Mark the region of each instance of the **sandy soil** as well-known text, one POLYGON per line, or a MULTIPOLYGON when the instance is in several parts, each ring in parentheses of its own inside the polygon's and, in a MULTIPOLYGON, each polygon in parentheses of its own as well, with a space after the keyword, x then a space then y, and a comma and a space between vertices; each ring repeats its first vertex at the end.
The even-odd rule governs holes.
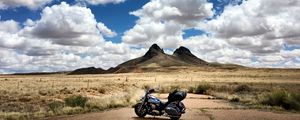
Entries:
MULTIPOLYGON (((212 99, 214 97, 210 96, 202 95, 188 94, 187 98, 183 101, 187 107, 186 114, 182 114, 181 120, 300 120, 300 113, 280 113, 250 109, 239 109, 239 106, 233 105, 227 102, 222 100, 212 99)), ((106 111, 96 113, 80 114, 82 115, 64 116, 47 119, 50 120, 105 120, 159 120, 170 119, 166 117, 159 117, 147 116, 144 118, 138 118, 135 114, 133 108, 120 108, 122 109, 117 109, 106 111)), ((163 94, 158 96, 164 100, 167 95, 163 94)))

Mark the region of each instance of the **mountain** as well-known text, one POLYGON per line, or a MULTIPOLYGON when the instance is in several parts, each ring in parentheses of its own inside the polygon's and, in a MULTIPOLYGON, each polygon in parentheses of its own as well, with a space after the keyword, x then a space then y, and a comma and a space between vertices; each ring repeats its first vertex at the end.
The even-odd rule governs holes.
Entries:
MULTIPOLYGON (((100 68, 93 68, 95 67, 77 69, 77 70, 71 72, 70 74, 93 74, 114 73, 119 73, 138 72, 159 71, 162 69, 166 68, 175 67, 228 67, 227 65, 223 64, 209 63, 199 58, 192 54, 188 48, 182 46, 175 50, 173 54, 171 55, 164 53, 164 50, 157 45, 158 44, 153 44, 149 49, 143 56, 124 62, 113 68, 107 69, 109 70, 104 70, 100 68)), ((239 67, 237 66, 231 65, 230 67, 239 67)))
POLYGON ((182 61, 191 65, 201 65, 199 66, 209 65, 209 63, 197 57, 190 52, 190 50, 185 47, 181 46, 179 48, 174 51, 173 56, 175 56, 182 61))
POLYGON ((166 54, 164 53, 163 49, 160 48, 157 44, 153 44, 146 53, 146 54, 141 57, 134 59, 128 61, 121 64, 116 67, 118 67, 122 68, 123 67, 162 67, 179 66, 183 66, 190 65, 182 61, 175 56, 166 54))
POLYGON ((106 73, 106 70, 105 70, 101 68, 89 67, 87 68, 83 68, 77 69, 69 73, 70 75, 79 74, 102 74, 106 73))

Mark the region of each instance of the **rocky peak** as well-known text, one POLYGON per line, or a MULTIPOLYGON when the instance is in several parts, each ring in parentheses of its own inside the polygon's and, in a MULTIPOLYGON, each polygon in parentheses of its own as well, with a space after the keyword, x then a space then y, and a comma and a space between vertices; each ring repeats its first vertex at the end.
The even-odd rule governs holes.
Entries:
POLYGON ((145 57, 152 57, 157 55, 161 53, 164 53, 163 49, 160 48, 157 44, 153 44, 149 49, 144 56, 145 57))
POLYGON ((185 55, 194 56, 190 51, 188 48, 181 46, 175 50, 173 54, 174 55, 178 55, 176 56, 181 55, 185 55))

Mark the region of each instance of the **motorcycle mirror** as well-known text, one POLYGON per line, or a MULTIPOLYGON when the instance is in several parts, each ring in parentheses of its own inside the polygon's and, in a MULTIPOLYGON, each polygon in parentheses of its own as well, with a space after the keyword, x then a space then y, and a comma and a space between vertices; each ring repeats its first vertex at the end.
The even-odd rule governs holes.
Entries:
POLYGON ((155 90, 153 89, 149 89, 148 92, 151 93, 155 92, 155 90))

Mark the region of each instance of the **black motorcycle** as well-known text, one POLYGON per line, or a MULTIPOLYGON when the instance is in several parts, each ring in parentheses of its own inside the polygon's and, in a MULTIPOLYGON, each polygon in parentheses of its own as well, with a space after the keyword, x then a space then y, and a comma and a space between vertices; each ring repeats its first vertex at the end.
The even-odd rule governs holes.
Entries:
POLYGON ((146 115, 159 116, 164 116, 172 118, 170 119, 173 120, 179 120, 179 119, 183 113, 184 115, 186 109, 184 105, 181 101, 184 99, 185 99, 187 93, 182 91, 175 90, 169 94, 168 99, 169 100, 165 103, 163 102, 159 99, 152 95, 150 94, 154 92, 154 89, 151 89, 146 91, 145 95, 141 98, 140 102, 136 104, 134 108, 135 110, 136 115, 140 117, 145 117, 146 115))

